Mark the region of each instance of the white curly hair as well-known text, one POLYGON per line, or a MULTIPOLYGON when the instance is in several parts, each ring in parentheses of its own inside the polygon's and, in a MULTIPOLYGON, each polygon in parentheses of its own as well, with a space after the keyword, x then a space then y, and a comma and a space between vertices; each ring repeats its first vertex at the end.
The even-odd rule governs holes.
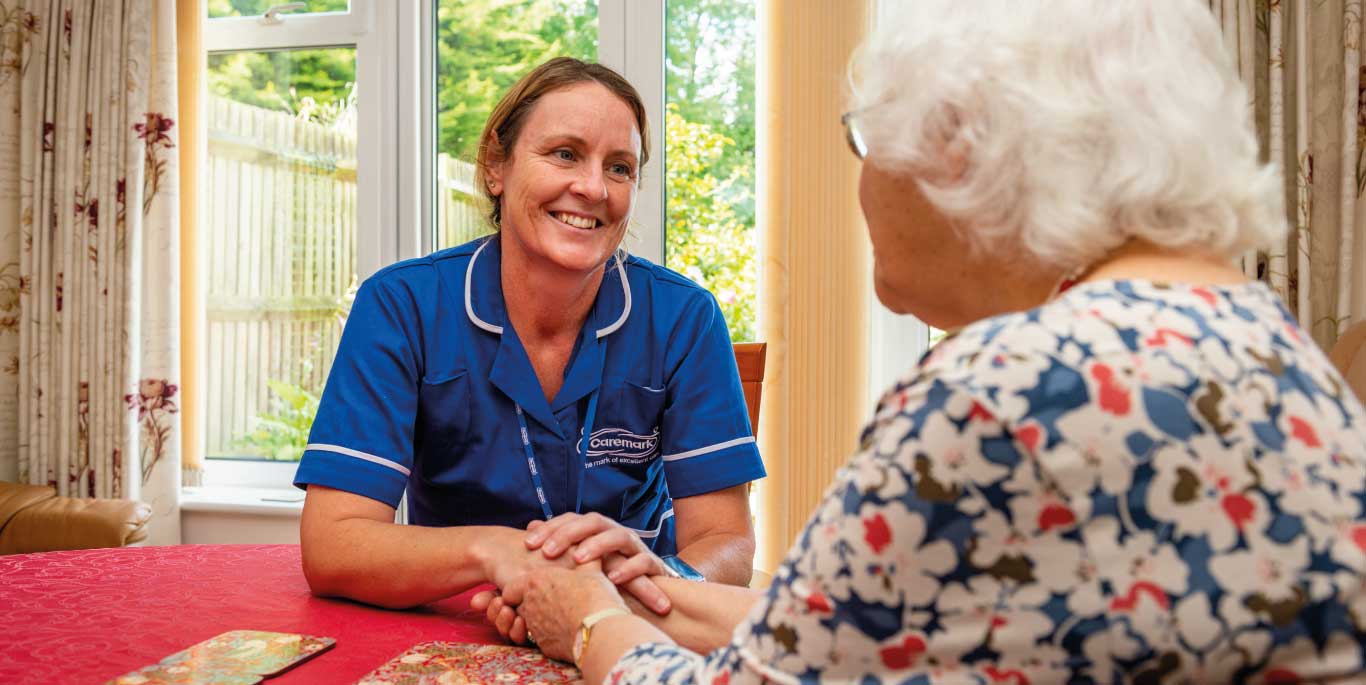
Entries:
POLYGON ((1013 245, 1032 253, 1040 263, 1064 269, 1083 268, 1133 237, 1171 248, 1204 248, 1227 258, 1283 240, 1286 230, 1280 173, 1275 165, 1260 163, 1246 88, 1240 82, 1211 12, 1198 0, 909 0, 893 2, 851 62, 852 106, 869 151, 867 163, 913 176, 928 199, 966 234, 973 247, 1013 245))

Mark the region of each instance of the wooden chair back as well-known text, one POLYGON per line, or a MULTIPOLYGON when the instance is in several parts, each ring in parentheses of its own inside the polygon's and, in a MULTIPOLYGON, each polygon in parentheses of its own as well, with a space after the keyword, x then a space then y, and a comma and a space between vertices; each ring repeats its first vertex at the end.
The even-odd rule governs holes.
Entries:
POLYGON ((1338 340, 1330 353, 1330 358, 1347 382, 1351 389, 1363 403, 1366 403, 1366 321, 1351 325, 1338 340))
POLYGON ((734 343, 734 351, 752 428, 757 438, 762 389, 765 367, 766 343, 734 343))
MULTIPOLYGON (((762 389, 765 367, 766 343, 735 343, 733 347, 752 429, 757 438, 762 389)), ((749 585, 753 589, 765 589, 771 582, 772 576, 755 568, 749 585)), ((752 492, 754 482, 748 484, 747 492, 752 492)))

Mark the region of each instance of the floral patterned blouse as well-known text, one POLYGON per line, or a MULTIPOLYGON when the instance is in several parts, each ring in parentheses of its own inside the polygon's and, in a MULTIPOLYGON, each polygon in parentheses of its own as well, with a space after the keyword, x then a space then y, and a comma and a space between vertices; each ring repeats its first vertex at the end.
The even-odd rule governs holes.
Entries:
POLYGON ((1321 352, 1268 289, 1259 284, 1205 288, 1123 281, 1083 284, 1038 309, 980 321, 933 348, 910 375, 884 395, 853 459, 842 469, 762 600, 735 631, 731 645, 703 657, 673 645, 643 644, 621 658, 607 680, 611 684, 873 683, 1246 683, 1366 682, 1366 511, 1366 412, 1321 352))

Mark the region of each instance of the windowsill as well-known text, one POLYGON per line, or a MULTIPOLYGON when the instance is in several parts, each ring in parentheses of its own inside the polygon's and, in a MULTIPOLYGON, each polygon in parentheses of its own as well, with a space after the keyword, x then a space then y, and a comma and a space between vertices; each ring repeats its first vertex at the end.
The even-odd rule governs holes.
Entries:
POLYGON ((295 490, 292 485, 299 463, 252 459, 228 459, 211 457, 203 461, 202 486, 208 488, 237 488, 287 490, 295 490))
POLYGON ((269 488, 222 486, 201 486, 182 488, 180 505, 181 511, 233 513, 297 518, 302 512, 304 492, 294 488, 269 488))

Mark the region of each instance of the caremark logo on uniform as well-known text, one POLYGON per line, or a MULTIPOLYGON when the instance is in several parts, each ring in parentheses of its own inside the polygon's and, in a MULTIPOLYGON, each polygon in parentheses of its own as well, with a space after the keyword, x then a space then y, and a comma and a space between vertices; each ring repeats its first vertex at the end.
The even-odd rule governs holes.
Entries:
POLYGON ((594 431, 590 436, 587 454, 589 467, 606 464, 643 462, 652 458, 659 452, 659 431, 657 426, 649 435, 637 434, 622 428, 605 427, 594 431))

